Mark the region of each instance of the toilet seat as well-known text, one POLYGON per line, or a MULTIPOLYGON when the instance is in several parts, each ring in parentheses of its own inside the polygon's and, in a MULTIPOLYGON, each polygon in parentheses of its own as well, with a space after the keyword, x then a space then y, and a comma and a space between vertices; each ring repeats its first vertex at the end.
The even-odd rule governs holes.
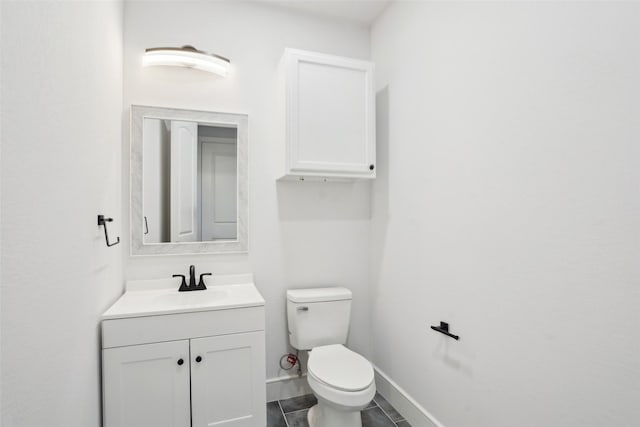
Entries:
POLYGON ((311 351, 307 365, 309 375, 319 382, 330 388, 344 392, 358 392, 369 388, 374 382, 374 372, 371 363, 361 355, 350 350, 342 345, 335 344, 315 348, 311 351))
POLYGON ((368 405, 374 397, 376 390, 375 382, 371 383, 368 387, 362 390, 349 392, 340 390, 324 383, 316 378, 313 374, 309 373, 307 377, 307 381, 312 391, 317 398, 319 402, 324 402, 340 409, 344 411, 353 410, 359 411, 368 405))

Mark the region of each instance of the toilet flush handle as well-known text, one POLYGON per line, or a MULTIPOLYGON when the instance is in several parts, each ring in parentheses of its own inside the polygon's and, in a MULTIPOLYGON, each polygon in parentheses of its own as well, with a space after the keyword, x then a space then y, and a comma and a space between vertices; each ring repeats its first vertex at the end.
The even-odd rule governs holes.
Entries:
POLYGON ((297 310, 298 311, 305 311, 305 312, 309 310, 308 306, 300 306, 302 307, 298 307, 297 310))

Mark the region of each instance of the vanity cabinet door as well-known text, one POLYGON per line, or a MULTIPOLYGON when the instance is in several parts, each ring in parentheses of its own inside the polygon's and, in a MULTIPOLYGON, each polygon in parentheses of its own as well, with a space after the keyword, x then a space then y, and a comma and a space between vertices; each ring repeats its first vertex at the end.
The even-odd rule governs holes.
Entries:
POLYGON ((265 345, 264 332, 260 331, 195 339, 191 341, 192 427, 216 426, 237 427, 264 427, 266 422, 265 345))
POLYGON ((167 342, 103 349, 103 381, 104 427, 190 427, 189 340, 167 342))
POLYGON ((286 49, 285 54, 286 69, 287 163, 287 173, 293 175, 356 178, 375 178, 375 112, 373 74, 373 63, 366 61, 292 49, 286 49))

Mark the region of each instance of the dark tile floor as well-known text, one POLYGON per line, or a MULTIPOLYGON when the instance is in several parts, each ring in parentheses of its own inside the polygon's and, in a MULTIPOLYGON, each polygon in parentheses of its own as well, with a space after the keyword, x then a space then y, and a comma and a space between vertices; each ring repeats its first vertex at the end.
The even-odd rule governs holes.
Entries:
MULTIPOLYGON (((306 395, 278 401, 267 402, 267 427, 308 427, 307 416, 309 408, 316 404, 317 400, 313 394, 306 395)), ((380 395, 377 392, 373 401, 361 412, 362 416, 362 423, 363 427, 411 427, 409 423, 380 395)))

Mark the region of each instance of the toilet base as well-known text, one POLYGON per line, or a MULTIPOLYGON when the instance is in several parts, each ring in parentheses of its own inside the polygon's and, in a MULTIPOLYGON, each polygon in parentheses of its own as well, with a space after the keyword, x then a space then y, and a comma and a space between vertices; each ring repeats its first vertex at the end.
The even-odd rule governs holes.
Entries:
POLYGON ((310 408, 307 416, 309 427, 362 427, 361 414, 360 410, 352 411, 342 411, 324 403, 319 400, 317 404, 310 408))

